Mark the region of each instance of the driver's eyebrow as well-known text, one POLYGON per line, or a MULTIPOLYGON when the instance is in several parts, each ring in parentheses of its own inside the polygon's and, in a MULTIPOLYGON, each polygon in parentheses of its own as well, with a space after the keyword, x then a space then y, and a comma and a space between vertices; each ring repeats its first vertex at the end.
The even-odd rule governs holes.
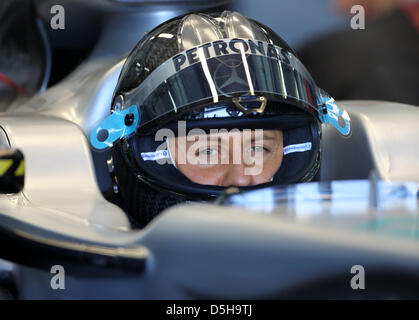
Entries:
POLYGON ((251 141, 256 141, 263 140, 270 141, 274 141, 278 140, 278 138, 275 134, 271 133, 264 132, 262 136, 261 135, 257 135, 257 137, 253 132, 252 135, 251 141))
MULTIPOLYGON (((278 139, 277 135, 273 133, 267 132, 263 132, 263 135, 256 135, 254 130, 252 130, 251 138, 251 142, 259 141, 263 140, 270 141, 277 141, 278 139)), ((223 138, 227 138, 231 136, 227 135, 225 136, 215 135, 213 136, 209 134, 202 135, 205 136, 208 144, 208 141, 212 143, 216 142, 220 143, 221 142, 223 138)), ((198 138, 200 135, 196 135, 195 139, 186 141, 186 145, 189 147, 195 143, 201 141, 203 141, 198 138)), ((246 137, 245 135, 242 135, 242 139, 246 137)))
MULTIPOLYGON (((278 138, 274 136, 265 136, 261 137, 263 140, 278 140, 278 138)), ((257 140, 262 140, 259 138, 259 136, 257 140)), ((252 140, 256 140, 253 138, 252 136, 252 140)))

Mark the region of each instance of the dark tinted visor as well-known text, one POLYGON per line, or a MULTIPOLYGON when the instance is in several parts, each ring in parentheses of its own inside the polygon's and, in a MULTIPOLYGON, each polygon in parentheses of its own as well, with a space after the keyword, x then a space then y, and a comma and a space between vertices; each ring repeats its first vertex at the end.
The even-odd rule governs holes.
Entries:
POLYGON ((139 124, 140 128, 158 119, 166 118, 172 114, 179 114, 197 106, 219 103, 223 101, 230 101, 235 97, 265 96, 272 100, 291 101, 312 113, 317 113, 317 104, 320 91, 305 68, 295 56, 279 47, 264 42, 238 39, 226 40, 209 43, 191 49, 179 54, 167 61, 154 71, 148 77, 140 86, 132 90, 125 95, 125 106, 136 105, 139 109, 141 116, 139 124))

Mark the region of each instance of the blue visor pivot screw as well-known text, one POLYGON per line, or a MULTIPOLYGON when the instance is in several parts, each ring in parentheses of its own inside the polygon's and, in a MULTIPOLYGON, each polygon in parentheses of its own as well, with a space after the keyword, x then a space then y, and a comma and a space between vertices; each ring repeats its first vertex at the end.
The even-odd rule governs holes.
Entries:
POLYGON ((135 118, 133 113, 130 113, 126 115, 124 121, 125 125, 127 126, 131 126, 134 122, 134 120, 135 118))
POLYGON ((101 142, 107 141, 105 140, 109 137, 109 133, 108 130, 104 129, 102 129, 98 132, 97 136, 97 140, 101 142))

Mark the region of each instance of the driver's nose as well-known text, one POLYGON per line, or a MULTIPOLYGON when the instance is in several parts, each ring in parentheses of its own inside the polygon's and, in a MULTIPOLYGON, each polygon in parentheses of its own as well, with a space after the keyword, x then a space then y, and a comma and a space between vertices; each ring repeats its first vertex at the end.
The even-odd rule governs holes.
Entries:
POLYGON ((249 186, 253 184, 253 180, 252 175, 247 174, 246 176, 245 171, 246 166, 242 164, 230 164, 223 177, 221 182, 221 186, 225 187, 234 186, 249 186))

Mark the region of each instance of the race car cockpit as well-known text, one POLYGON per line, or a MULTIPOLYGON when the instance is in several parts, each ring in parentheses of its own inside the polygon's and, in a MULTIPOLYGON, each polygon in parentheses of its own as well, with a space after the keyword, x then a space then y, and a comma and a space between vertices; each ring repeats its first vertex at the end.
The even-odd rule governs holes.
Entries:
MULTIPOLYGON (((253 38, 244 41, 240 32, 247 32, 257 23, 237 13, 225 12, 211 15, 195 14, 183 16, 153 30, 134 50, 146 48, 144 55, 159 49, 151 45, 171 42, 180 25, 187 36, 183 47, 162 53, 159 62, 155 56, 149 57, 154 73, 136 60, 93 56, 60 83, 0 116, 0 148, 21 150, 25 158, 25 180, 23 191, 0 194, 0 258, 6 260, 3 267, 13 274, 19 298, 214 299, 307 298, 419 298, 419 201, 418 130, 419 111, 418 107, 391 102, 371 101, 335 101, 319 89, 288 46, 272 36, 266 26, 253 38), (305 151, 312 150, 300 175, 288 177, 282 172, 260 187, 248 189, 237 186, 222 188, 202 186, 194 195, 212 194, 204 200, 198 197, 162 208, 143 225, 134 225, 129 211, 117 201, 122 187, 115 160, 116 151, 133 169, 133 177, 151 186, 186 194, 194 184, 179 185, 173 166, 163 171, 151 160, 168 159, 167 149, 155 150, 164 140, 157 144, 138 134, 152 128, 163 129, 177 109, 184 111, 175 120, 196 122, 221 118, 218 128, 244 122, 242 127, 272 129, 280 123, 284 132, 295 130, 286 120, 298 118, 311 134, 310 140, 288 137, 284 144, 290 155, 302 156, 305 151), (51 267, 59 263, 66 269, 66 291, 54 290, 43 284, 50 282, 51 267), (355 290, 350 281, 355 266, 362 266, 368 279, 367 290, 355 290), (198 40, 193 30, 197 24, 214 32, 208 41, 198 40), (197 74, 206 78, 207 88, 195 79, 197 74), (188 95, 179 84, 189 84, 193 94, 188 95), (145 74, 152 78, 150 82, 137 81, 145 74), (238 78, 229 85, 234 69, 238 78), (249 28, 233 28, 237 22, 249 28), (286 98, 292 107, 283 106, 286 98)), ((127 189, 140 190, 134 185, 128 185, 127 189)))

